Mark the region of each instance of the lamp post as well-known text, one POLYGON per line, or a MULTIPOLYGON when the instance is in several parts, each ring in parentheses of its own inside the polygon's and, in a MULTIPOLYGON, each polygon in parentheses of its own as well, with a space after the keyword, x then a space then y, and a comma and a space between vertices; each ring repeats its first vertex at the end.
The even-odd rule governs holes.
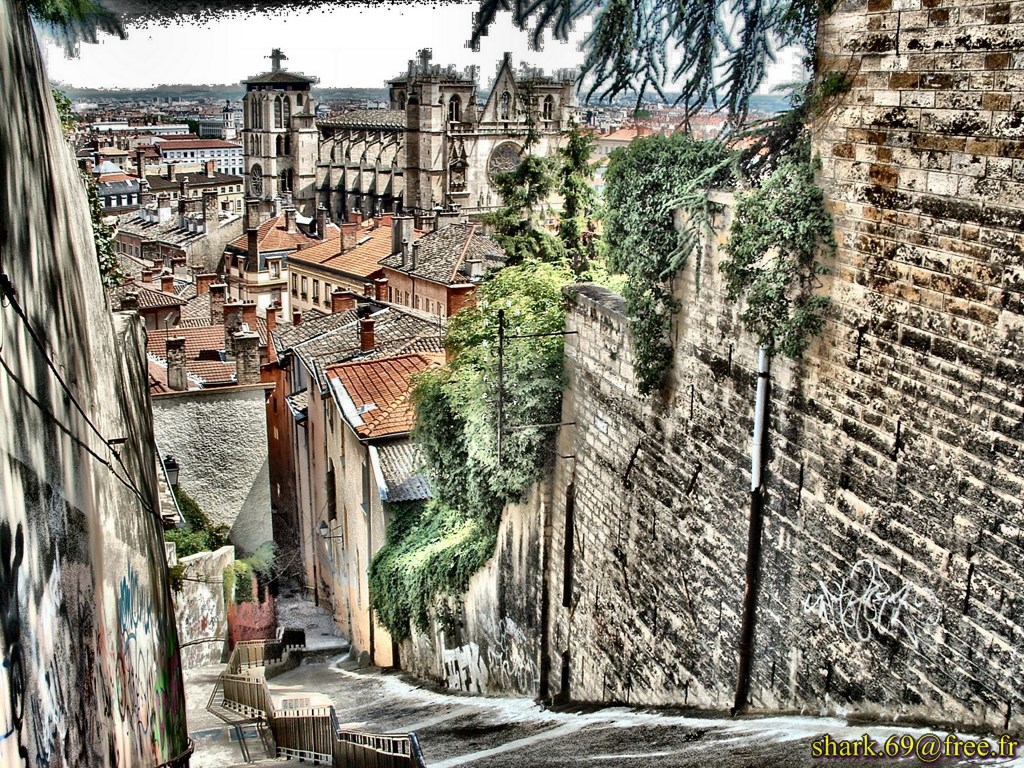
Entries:
POLYGON ((180 467, 179 465, 172 455, 168 455, 163 458, 163 464, 169 486, 175 487, 177 486, 180 467))
POLYGON ((345 537, 342 535, 329 535, 330 528, 326 522, 327 521, 321 520, 317 530, 321 537, 325 539, 341 539, 345 537))

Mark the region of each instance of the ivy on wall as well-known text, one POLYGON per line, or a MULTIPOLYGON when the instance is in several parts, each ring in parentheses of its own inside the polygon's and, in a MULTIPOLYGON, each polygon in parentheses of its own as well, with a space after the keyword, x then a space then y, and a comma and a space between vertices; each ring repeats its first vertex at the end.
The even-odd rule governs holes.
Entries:
POLYGON ((818 275, 825 274, 825 268, 817 259, 818 255, 830 256, 836 249, 831 217, 825 208, 823 191, 815 184, 809 137, 805 136, 795 151, 785 156, 760 186, 738 196, 726 249, 728 257, 719 265, 725 276, 728 297, 732 300, 744 299, 744 308, 740 316, 745 328, 756 336, 760 345, 767 347, 769 354, 781 353, 792 358, 800 357, 824 323, 824 313, 830 302, 829 297, 813 294, 818 275))
POLYGON ((452 360, 448 367, 420 375, 413 394, 417 415, 414 435, 424 455, 435 496, 425 504, 398 506, 384 545, 370 565, 371 606, 395 638, 407 638, 412 624, 425 628, 429 609, 442 613, 449 598, 465 590, 469 579, 492 555, 504 504, 521 500, 541 475, 550 456, 554 429, 520 426, 551 424, 560 421, 563 380, 563 343, 561 335, 507 341, 504 359, 504 429, 499 463, 497 432, 498 377, 497 364, 498 310, 504 310, 507 336, 554 332, 564 329, 564 301, 560 290, 573 279, 565 267, 529 260, 494 274, 478 288, 476 305, 461 311, 451 319, 446 343, 452 360))
POLYGON ((635 373, 640 394, 648 394, 657 388, 672 359, 672 348, 669 338, 672 316, 679 307, 672 294, 670 280, 685 262, 696 243, 687 230, 678 230, 674 224, 672 212, 691 196, 704 199, 706 189, 730 185, 729 153, 722 143, 696 140, 679 132, 669 137, 657 135, 636 140, 629 147, 612 152, 605 178, 605 197, 607 206, 605 233, 610 268, 628 276, 623 292, 629 314, 635 350, 635 373))

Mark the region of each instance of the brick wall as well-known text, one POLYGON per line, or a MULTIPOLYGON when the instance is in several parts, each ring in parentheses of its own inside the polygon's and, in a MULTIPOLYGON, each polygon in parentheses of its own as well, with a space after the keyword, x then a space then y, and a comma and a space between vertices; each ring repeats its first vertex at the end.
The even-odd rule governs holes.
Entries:
MULTIPOLYGON (((854 711, 879 718, 909 717, 1019 728, 1023 698, 1014 680, 1022 664, 1021 440, 1024 435, 1021 287, 1024 122, 1017 73, 1024 3, 946 7, 940 2, 872 0, 843 6, 821 26, 823 69, 849 70, 854 86, 814 127, 840 248, 823 288, 834 300, 832 318, 801 363, 773 360, 764 528, 750 705, 761 710, 854 711)), ((578 424, 564 435, 576 455, 572 601, 552 614, 552 688, 561 688, 559 655, 568 651, 568 691, 573 698, 729 706, 735 686, 745 558, 755 350, 722 294, 715 247, 677 275, 676 365, 665 392, 645 401, 635 397, 623 310, 613 297, 582 288, 570 311, 570 326, 581 333, 569 353, 571 384, 565 418, 578 424)), ((563 579, 565 507, 557 486, 549 588, 557 595, 563 579)), ((573 476, 567 463, 555 480, 564 488, 573 476)))

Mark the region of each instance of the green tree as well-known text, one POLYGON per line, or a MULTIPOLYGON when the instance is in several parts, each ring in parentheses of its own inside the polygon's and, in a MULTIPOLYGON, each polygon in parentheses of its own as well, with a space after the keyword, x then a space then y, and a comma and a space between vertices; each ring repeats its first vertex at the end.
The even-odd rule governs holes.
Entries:
POLYGON ((81 42, 97 44, 100 33, 116 35, 123 39, 127 36, 124 28, 116 14, 107 9, 97 0, 27 0, 26 4, 33 19, 44 29, 53 35, 69 56, 75 55, 81 42))
POLYGON ((528 259, 555 262, 565 258, 565 253, 559 240, 544 228, 543 219, 548 211, 548 199, 555 186, 552 165, 549 159, 534 154, 533 150, 541 138, 536 128, 534 91, 528 80, 520 88, 526 108, 526 123, 520 161, 514 170, 495 176, 494 185, 502 201, 499 209, 487 215, 484 220, 491 228, 493 237, 502 247, 509 265, 519 264, 528 259))
POLYGON ((559 236, 567 254, 573 273, 578 276, 586 270, 595 253, 595 216, 597 205, 596 194, 592 185, 593 173, 591 161, 596 145, 591 135, 573 121, 564 136, 566 144, 559 149, 557 157, 560 162, 557 168, 558 190, 564 200, 559 219, 559 236))

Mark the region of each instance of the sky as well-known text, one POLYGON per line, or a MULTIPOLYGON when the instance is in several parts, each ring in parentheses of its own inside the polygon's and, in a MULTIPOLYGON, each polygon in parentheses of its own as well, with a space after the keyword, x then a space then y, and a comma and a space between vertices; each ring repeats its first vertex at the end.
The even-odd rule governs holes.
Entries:
MULTIPOLYGON (((516 29, 509 13, 501 14, 476 53, 466 46, 477 2, 464 4, 356 5, 282 9, 256 14, 230 13, 211 18, 129 27, 127 40, 102 35, 99 44, 81 44, 78 58, 68 59, 56 43, 43 43, 50 80, 67 86, 105 88, 143 88, 165 84, 233 84, 271 68, 267 57, 273 47, 281 48, 288 58, 283 67, 319 78, 321 87, 383 87, 385 81, 403 73, 420 48, 432 48, 434 64, 479 65, 483 82, 489 79, 505 51, 512 51, 515 64, 524 61, 548 71, 580 66, 584 57, 578 48, 590 29, 590 19, 581 19, 567 43, 547 39, 541 51, 530 51, 527 33, 516 29)), ((764 92, 776 83, 793 81, 795 55, 784 55, 770 73, 764 92)))

